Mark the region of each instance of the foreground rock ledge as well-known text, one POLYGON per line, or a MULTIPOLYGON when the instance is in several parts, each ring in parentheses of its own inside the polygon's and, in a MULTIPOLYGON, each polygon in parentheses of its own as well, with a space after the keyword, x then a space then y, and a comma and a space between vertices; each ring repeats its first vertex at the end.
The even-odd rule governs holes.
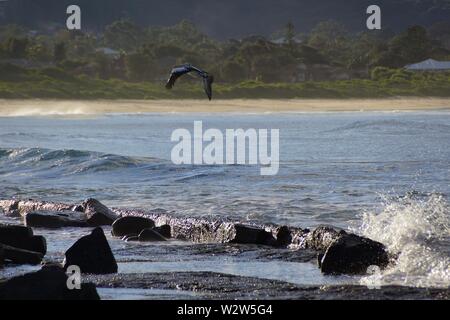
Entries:
POLYGON ((100 298, 94 285, 90 283, 83 283, 80 290, 69 290, 67 287, 67 276, 62 268, 57 266, 44 266, 41 270, 16 277, 0 283, 0 300, 99 300, 100 298))
POLYGON ((266 245, 276 247, 284 247, 288 246, 299 249, 311 249, 318 252, 318 262, 322 272, 328 274, 347 274, 364 273, 368 267, 375 264, 382 268, 389 264, 389 256, 384 245, 376 241, 348 233, 330 226, 320 226, 311 231, 306 229, 285 226, 269 225, 246 224, 233 221, 214 219, 174 217, 161 210, 147 211, 141 210, 109 209, 98 201, 94 199, 89 199, 80 204, 69 204, 55 203, 31 200, 0 200, 0 206, 6 215, 20 215, 25 216, 29 213, 41 210, 63 213, 70 216, 69 212, 73 212, 74 217, 83 211, 87 221, 93 217, 92 212, 96 212, 100 215, 95 218, 96 223, 99 222, 109 224, 113 223, 113 218, 138 217, 149 219, 157 226, 169 225, 172 238, 187 240, 199 243, 229 243, 266 245))
POLYGON ((147 273, 104 275, 98 276, 90 275, 83 277, 83 281, 94 283, 99 288, 125 288, 174 290, 196 293, 189 299, 223 299, 227 300, 244 299, 264 299, 287 300, 334 299, 341 300, 354 299, 358 300, 365 299, 387 300, 398 299, 422 299, 445 300, 450 299, 450 288, 420 288, 401 286, 384 286, 375 290, 366 286, 350 285, 304 286, 281 281, 210 272, 166 272, 162 273, 147 273))

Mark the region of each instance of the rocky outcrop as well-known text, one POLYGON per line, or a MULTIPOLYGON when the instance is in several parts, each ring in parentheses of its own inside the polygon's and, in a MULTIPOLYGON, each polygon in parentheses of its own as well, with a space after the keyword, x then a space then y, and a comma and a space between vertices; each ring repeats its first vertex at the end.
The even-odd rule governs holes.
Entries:
POLYGON ((88 235, 81 238, 71 247, 65 252, 65 259, 63 263, 65 269, 72 265, 75 265, 79 267, 82 273, 97 274, 103 274, 116 273, 118 269, 116 261, 103 231, 100 227, 97 227, 88 235))
POLYGON ((87 219, 84 213, 73 211, 31 211, 33 212, 26 213, 24 221, 26 226, 41 228, 53 228, 76 227, 88 227, 87 219))
POLYGON ((81 206, 82 207, 87 219, 87 223, 91 226, 95 227, 96 226, 111 225, 119 216, 97 200, 92 198, 89 198, 82 203, 81 206))
POLYGON ((142 230, 138 237, 138 240, 142 242, 164 241, 166 241, 166 239, 153 228, 148 228, 143 230, 142 230))
MULTIPOLYGON (((113 224, 112 235, 122 237, 128 241, 139 241, 139 234, 145 229, 152 229, 166 238, 170 237, 200 243, 229 243, 267 245, 275 247, 289 247, 295 249, 311 249, 317 251, 319 255, 319 263, 323 273, 346 273, 351 274, 364 272, 368 264, 383 267, 387 264, 387 250, 383 245, 366 238, 349 234, 342 230, 329 226, 320 226, 312 230, 284 226, 268 225, 246 224, 225 220, 197 218, 174 217, 161 210, 145 211, 139 210, 109 209, 94 199, 88 199, 81 205, 76 206, 72 205, 55 204, 52 207, 51 203, 27 201, 0 201, 0 205, 8 212, 24 212, 30 208, 52 208, 52 210, 61 211, 68 207, 72 210, 81 211, 86 215, 86 220, 91 219, 97 223, 110 223, 112 218, 120 216, 113 224)), ((155 236, 154 232, 146 231, 148 239, 153 240, 155 236)))
POLYGON ((0 206, 3 210, 5 215, 18 217, 23 215, 29 224, 38 227, 52 228, 67 227, 92 227, 106 225, 111 225, 119 216, 95 199, 87 199, 81 204, 77 204, 73 205, 67 204, 49 202, 32 200, 0 200, 0 206))
POLYGON ((34 211, 72 211, 73 205, 58 203, 42 201, 30 200, 0 200, 0 206, 3 210, 5 215, 18 217, 20 216, 24 216, 28 213, 34 211))
POLYGON ((352 234, 341 233, 341 236, 330 244, 323 255, 319 255, 319 266, 323 274, 366 274, 369 266, 375 265, 383 269, 389 264, 389 256, 384 245, 378 242, 352 234))
POLYGON ((0 225, 0 244, 7 245, 7 246, 29 251, 40 253, 43 257, 46 253, 47 248, 46 244, 46 240, 43 236, 39 236, 33 235, 33 232, 31 228, 17 225, 0 225))
POLYGON ((116 237, 121 237, 133 234, 140 234, 142 230, 155 227, 155 224, 153 220, 144 217, 128 216, 120 218, 113 222, 112 227, 112 235, 116 237))
POLYGON ((0 300, 99 300, 100 298, 94 285, 90 283, 85 283, 81 284, 81 289, 77 289, 69 290, 67 286, 67 276, 62 268, 57 266, 44 267, 40 270, 36 272, 30 273, 10 279, 0 284, 0 300))
POLYGON ((272 245, 276 245, 276 240, 272 234, 277 233, 269 227, 247 224, 238 223, 224 220, 220 220, 197 218, 191 218, 175 217, 159 212, 148 212, 123 210, 117 209, 117 212, 124 217, 131 216, 136 216, 147 217, 155 221, 155 224, 161 226, 166 225, 170 226, 171 237, 176 239, 187 240, 198 243, 205 242, 228 243, 253 244, 272 245))

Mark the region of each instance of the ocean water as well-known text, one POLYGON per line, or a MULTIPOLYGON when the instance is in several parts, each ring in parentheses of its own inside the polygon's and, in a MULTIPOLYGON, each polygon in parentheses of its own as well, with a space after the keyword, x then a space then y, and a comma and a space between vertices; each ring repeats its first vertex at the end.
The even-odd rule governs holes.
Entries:
MULTIPOLYGON (((22 197, 65 202, 77 202, 92 196, 112 207, 162 208, 181 216, 216 216, 263 223, 274 223, 309 228, 321 224, 331 224, 368 236, 384 243, 393 251, 400 252, 399 263, 382 274, 383 284, 400 284, 418 286, 445 287, 450 285, 450 213, 448 204, 450 195, 450 112, 345 112, 337 113, 209 114, 205 113, 76 115, 0 117, 0 198, 22 197), (203 128, 234 129, 263 128, 280 130, 280 169, 276 176, 260 176, 260 166, 236 165, 174 165, 170 159, 171 149, 176 144, 169 140, 174 129, 183 128, 192 131, 195 120, 203 120, 203 128)), ((306 284, 344 282, 366 282, 369 277, 336 279, 324 277, 310 264, 279 262, 267 262, 266 269, 257 263, 240 259, 223 264, 220 271, 241 274, 241 264, 246 264, 245 274, 306 284)), ((140 264, 127 260, 122 270, 145 271, 178 270, 179 255, 162 262, 140 264)), ((48 253, 60 256, 66 247, 74 242, 79 231, 72 231, 72 236, 57 234, 48 235, 61 243, 48 253)), ((196 259, 184 256, 184 270, 197 270, 202 267, 194 263, 196 259)), ((206 257, 202 268, 213 269, 217 262, 206 257)), ((119 247, 129 244, 117 243, 119 247)))

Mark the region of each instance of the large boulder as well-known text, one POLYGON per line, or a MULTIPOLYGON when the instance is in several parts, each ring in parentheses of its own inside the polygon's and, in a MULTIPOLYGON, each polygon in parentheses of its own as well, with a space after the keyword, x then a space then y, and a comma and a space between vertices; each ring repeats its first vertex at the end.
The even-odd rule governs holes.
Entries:
POLYGON ((61 267, 53 266, 48 267, 44 267, 39 271, 19 276, 8 280, 0 284, 0 300, 99 300, 100 298, 96 290, 95 285, 89 283, 85 284, 81 284, 81 289, 77 289, 69 290, 67 286, 67 276, 61 267))
POLYGON ((276 235, 276 246, 283 247, 288 246, 292 241, 292 234, 290 229, 286 226, 280 226, 275 229, 276 235))
POLYGON ((76 227, 88 227, 87 219, 84 213, 73 211, 36 211, 30 212, 25 215, 25 223, 27 226, 41 228, 53 228, 76 227))
POLYGON ((26 238, 33 236, 33 232, 31 228, 19 225, 0 224, 0 241, 1 243, 5 243, 5 241, 16 241, 14 242, 20 241, 26 238))
POLYGON ((91 226, 96 227, 94 226, 111 225, 118 217, 118 215, 97 200, 92 198, 89 198, 83 202, 81 206, 83 207, 87 219, 87 223, 91 226))
POLYGON ((366 274, 369 266, 375 265, 381 268, 385 268, 389 262, 389 255, 384 245, 378 242, 352 234, 341 233, 341 235, 338 239, 331 243, 323 255, 319 255, 319 266, 323 274, 366 274))
POLYGON ((147 218, 134 216, 129 216, 125 217, 122 217, 114 221, 112 225, 112 235, 117 237, 121 237, 132 234, 140 234, 142 230, 149 228, 154 228, 155 224, 153 220, 147 218))
POLYGON ((105 274, 116 273, 118 269, 116 261, 103 231, 100 227, 97 227, 88 235, 81 238, 71 247, 66 252, 63 264, 65 269, 72 265, 75 265, 79 267, 82 273, 97 274, 105 274))
POLYGON ((0 225, 0 243, 3 244, 14 247, 31 251, 38 252, 45 256, 47 250, 46 241, 43 236, 37 236, 33 235, 33 230, 29 227, 22 226, 16 225, 0 225))
POLYGON ((273 245, 276 241, 273 236, 272 233, 265 230, 261 228, 253 226, 241 224, 233 224, 231 230, 231 237, 228 243, 250 244, 273 245))
POLYGON ((304 237, 304 247, 323 252, 329 247, 332 243, 343 235, 346 234, 344 230, 340 230, 334 227, 330 226, 323 225, 317 227, 311 232, 307 233, 304 237))
POLYGON ((44 236, 38 235, 33 235, 33 236, 27 239, 22 243, 18 245, 19 247, 20 248, 40 253, 45 256, 47 252, 47 244, 46 239, 44 236))
POLYGON ((166 238, 171 238, 171 229, 170 225, 165 224, 158 227, 152 228, 161 235, 166 238))
POLYGON ((148 228, 143 230, 142 230, 138 237, 138 240, 142 242, 164 241, 166 241, 166 239, 159 233, 155 230, 156 228, 150 229, 152 228, 148 228))
POLYGON ((36 265, 41 263, 43 258, 43 254, 36 252, 22 249, 10 246, 4 244, 0 244, 1 251, 3 252, 3 256, 4 260, 11 262, 15 264, 25 264, 36 265))

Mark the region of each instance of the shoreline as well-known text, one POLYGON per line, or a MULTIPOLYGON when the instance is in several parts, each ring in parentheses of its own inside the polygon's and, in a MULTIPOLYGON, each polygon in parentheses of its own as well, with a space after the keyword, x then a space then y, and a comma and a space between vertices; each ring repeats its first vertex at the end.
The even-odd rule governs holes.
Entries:
POLYGON ((263 113, 330 112, 365 112, 428 111, 450 111, 450 98, 387 98, 385 99, 224 99, 210 101, 193 99, 181 100, 67 100, 39 99, 17 100, 0 99, 0 116, 7 117, 21 116, 72 115, 94 115, 123 113, 127 114, 152 113, 263 113))

